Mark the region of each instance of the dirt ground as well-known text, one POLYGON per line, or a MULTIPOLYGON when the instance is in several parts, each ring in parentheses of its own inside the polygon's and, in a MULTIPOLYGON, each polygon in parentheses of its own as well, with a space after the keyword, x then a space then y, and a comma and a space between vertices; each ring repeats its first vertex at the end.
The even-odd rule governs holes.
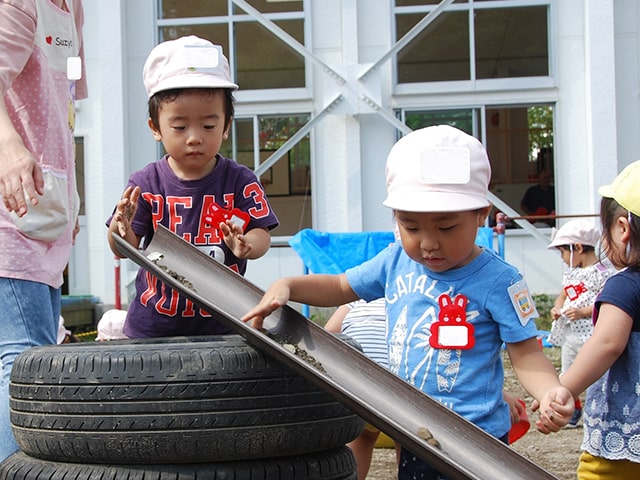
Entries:
MULTIPOLYGON (((575 472, 577 467, 583 433, 581 421, 576 429, 564 429, 557 433, 544 436, 532 427, 529 432, 512 445, 517 452, 539 465, 562 480, 576 480, 575 472)), ((394 449, 375 449, 371 466, 367 480, 391 480, 398 477, 395 462, 395 454, 394 449)), ((524 399, 529 407, 532 399, 526 395, 510 368, 509 360, 505 358, 505 386, 508 391, 524 399)), ((545 353, 557 366, 559 363, 559 348, 545 349, 545 353)), ((529 408, 529 415, 530 419, 536 418, 529 408)))

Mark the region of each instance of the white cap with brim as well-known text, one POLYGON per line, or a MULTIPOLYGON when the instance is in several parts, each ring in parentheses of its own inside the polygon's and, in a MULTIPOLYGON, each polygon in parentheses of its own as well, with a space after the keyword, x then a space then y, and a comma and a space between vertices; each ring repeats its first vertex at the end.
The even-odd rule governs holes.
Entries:
POLYGON ((469 211, 486 207, 490 205, 487 195, 491 172, 489 160, 484 147, 476 138, 456 128, 445 125, 438 125, 417 130, 401 138, 393 147, 388 155, 386 172, 387 178, 387 196, 383 203, 387 207, 400 211, 427 212, 469 211))
POLYGON ((195 36, 186 36, 160 43, 150 52, 143 69, 143 81, 149 98, 161 91, 186 88, 225 88, 235 90, 239 87, 231 80, 229 64, 220 46, 195 36))
POLYGON ((599 242, 601 235, 598 229, 589 222, 582 220, 573 220, 568 222, 557 230, 551 242, 548 246, 549 249, 563 246, 579 244, 595 247, 599 242))

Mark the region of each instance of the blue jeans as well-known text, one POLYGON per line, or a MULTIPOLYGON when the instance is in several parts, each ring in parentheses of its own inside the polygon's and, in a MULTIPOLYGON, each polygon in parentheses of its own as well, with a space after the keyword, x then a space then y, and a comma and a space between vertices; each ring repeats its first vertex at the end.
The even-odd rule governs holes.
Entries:
MULTIPOLYGON (((429 464, 418 457, 403 447, 400 455, 398 475, 398 480, 448 480, 449 477, 447 477, 429 464)), ((508 444, 508 434, 498 439, 502 442, 508 444)))
POLYGON ((0 462, 19 449, 12 433, 9 412, 9 388, 10 375, 14 360, 22 352, 34 346, 55 344, 57 339, 57 329, 60 312, 61 288, 55 289, 45 284, 36 282, 4 278, 0 278, 0 365, 2 372, 0 379, 0 462))

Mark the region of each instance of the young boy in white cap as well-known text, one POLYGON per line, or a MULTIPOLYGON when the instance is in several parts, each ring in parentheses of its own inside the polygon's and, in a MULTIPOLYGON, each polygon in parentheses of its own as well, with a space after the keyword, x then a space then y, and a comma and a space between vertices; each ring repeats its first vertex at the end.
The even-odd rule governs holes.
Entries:
MULTIPOLYGON (((589 222, 582 220, 571 220, 557 231, 548 247, 558 249, 564 263, 568 266, 568 270, 563 276, 562 287, 551 311, 553 322, 549 342, 561 347, 561 372, 564 373, 574 361, 580 348, 591 336, 593 332, 592 313, 595 300, 607 280, 615 271, 598 260, 595 249, 601 237, 599 230, 589 222)), ((566 426, 570 428, 575 428, 582 415, 582 407, 580 399, 576 397, 574 414, 566 426)))
MULTIPOLYGON (((167 155, 131 175, 127 187, 112 216, 107 220, 109 244, 115 255, 122 256, 111 234, 116 232, 137 248, 144 239, 144 248, 149 244, 159 223, 184 239, 239 273, 244 275, 248 260, 261 257, 270 247, 270 230, 279 225, 259 181, 251 170, 219 154, 219 150, 229 131, 234 113, 232 92, 238 87, 231 80, 228 62, 219 46, 195 36, 187 36, 161 43, 152 50, 144 65, 143 80, 149 99, 149 126, 155 139, 162 142, 167 155)), ((180 335, 205 335, 231 333, 226 326, 162 283, 155 277, 140 269, 135 281, 136 295, 128 310, 123 333, 130 338, 158 337, 180 335)))
MULTIPOLYGON (((368 301, 386 297, 388 358, 390 370, 494 436, 506 442, 511 425, 509 409, 502 395, 504 376, 500 346, 505 342, 519 381, 541 405, 537 428, 544 433, 559 430, 573 414, 573 400, 568 390, 560 385, 556 371, 537 344, 534 318, 537 312, 521 275, 492 252, 475 244, 477 229, 483 225, 491 207, 487 194, 490 177, 490 163, 484 148, 477 139, 451 126, 434 126, 415 131, 398 140, 389 154, 387 162, 387 197, 383 204, 393 210, 401 239, 371 260, 340 275, 310 275, 280 279, 271 286, 258 304, 242 318, 261 329, 264 318, 290 300, 321 306, 343 305, 360 297, 368 301)), ((398 479, 439 479, 444 477, 429 464, 402 449, 398 479)))

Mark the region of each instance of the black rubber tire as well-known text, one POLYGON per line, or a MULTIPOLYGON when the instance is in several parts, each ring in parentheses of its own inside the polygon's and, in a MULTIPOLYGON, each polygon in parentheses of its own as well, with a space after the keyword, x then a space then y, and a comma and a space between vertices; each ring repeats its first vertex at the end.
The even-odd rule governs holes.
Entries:
POLYGON ((211 463, 172 465, 106 465, 63 463, 37 459, 20 451, 6 459, 0 466, 0 480, 182 480, 353 480, 357 480, 355 460, 349 448, 343 447, 336 449, 304 455, 269 459, 211 463))
POLYGON ((61 462, 137 464, 213 462, 286 456, 322 451, 342 446, 358 436, 365 425, 361 419, 313 384, 249 344, 239 335, 212 337, 190 337, 83 343, 32 348, 18 356, 13 366, 10 387, 11 419, 16 440, 25 453, 34 457, 61 462))

